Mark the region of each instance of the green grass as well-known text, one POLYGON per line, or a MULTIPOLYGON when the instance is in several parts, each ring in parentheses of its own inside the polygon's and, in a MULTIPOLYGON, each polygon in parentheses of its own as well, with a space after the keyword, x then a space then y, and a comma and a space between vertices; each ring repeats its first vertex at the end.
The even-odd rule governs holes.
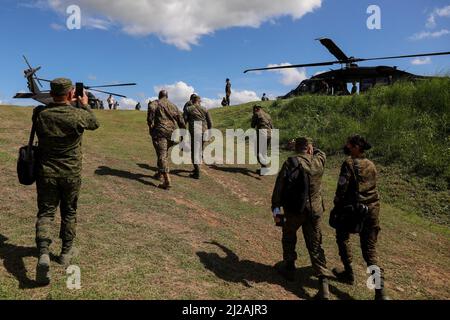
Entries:
MULTIPOLYGON (((96 111, 102 126, 97 132, 86 132, 83 145, 84 151, 83 185, 79 203, 77 245, 81 252, 75 262, 82 270, 82 290, 70 292, 65 285, 65 269, 52 262, 53 283, 45 288, 34 288, 36 253, 34 246, 34 228, 36 208, 36 188, 18 185, 15 170, 15 162, 18 147, 25 143, 29 132, 31 108, 0 106, 0 153, 5 160, 0 163, 0 299, 281 299, 304 299, 314 295, 317 282, 311 275, 309 258, 300 235, 299 239, 298 282, 288 284, 274 272, 272 266, 281 259, 280 230, 273 226, 270 211, 270 199, 275 177, 258 178, 253 172, 257 167, 252 165, 205 168, 201 181, 188 179, 190 166, 174 166, 174 188, 167 192, 154 187, 158 182, 153 179, 156 157, 147 133, 145 112, 124 112, 96 111)), ((415 201, 408 201, 408 190, 416 184, 398 186, 399 197, 387 196, 386 183, 396 176, 387 176, 382 169, 380 187, 383 197, 379 254, 387 275, 386 283, 391 297, 398 299, 450 299, 450 258, 448 254, 450 243, 448 228, 416 214, 421 208, 415 201)), ((332 281, 334 299, 371 299, 374 294, 365 287, 366 275, 357 240, 353 239, 357 284, 352 287, 332 281)), ((251 104, 215 110, 211 113, 218 128, 248 127, 251 114, 251 104)), ((331 207, 341 156, 337 155, 329 159, 324 180, 324 193, 327 209, 331 207)), ((323 221, 324 248, 330 268, 339 265, 333 230, 327 224, 328 210, 323 221)), ((54 226, 54 243, 51 248, 54 255, 59 254, 58 217, 54 226)), ((289 154, 282 152, 283 159, 289 154)), ((276 107, 269 107, 272 113, 276 107)))
MULTIPOLYGON (((292 99, 263 103, 264 108, 271 114, 276 128, 280 128, 280 139, 282 144, 286 144, 288 140, 304 135, 313 137, 320 148, 330 155, 339 155, 347 137, 352 134, 357 133, 364 135, 374 147, 367 155, 374 159, 383 171, 384 180, 387 186, 382 188, 389 201, 395 198, 397 203, 401 201, 403 209, 410 210, 443 224, 449 224, 450 182, 450 78, 444 78, 413 83, 399 83, 389 87, 379 87, 364 95, 336 97, 324 96, 303 96, 292 99), (414 204, 409 206, 412 197, 414 204)), ((251 112, 254 102, 237 108, 222 109, 215 112, 218 125, 222 127, 230 127, 249 128, 251 112)))

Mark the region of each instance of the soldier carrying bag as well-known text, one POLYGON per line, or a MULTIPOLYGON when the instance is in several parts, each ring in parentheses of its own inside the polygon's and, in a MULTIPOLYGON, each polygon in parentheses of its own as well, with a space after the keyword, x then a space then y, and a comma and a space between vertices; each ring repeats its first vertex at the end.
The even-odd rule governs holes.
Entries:
POLYGON ((367 206, 359 202, 359 182, 357 173, 357 169, 353 162, 352 168, 352 172, 354 179, 355 185, 355 191, 352 198, 352 203, 342 206, 335 206, 330 213, 329 223, 331 227, 337 230, 356 234, 360 233, 363 229, 365 221, 368 215, 369 210, 367 206))
POLYGON ((17 164, 17 171, 18 177, 20 184, 29 186, 33 184, 36 180, 37 170, 37 163, 38 147, 33 145, 36 132, 36 114, 33 118, 33 123, 29 139, 28 145, 24 146, 19 149, 19 154, 17 164))

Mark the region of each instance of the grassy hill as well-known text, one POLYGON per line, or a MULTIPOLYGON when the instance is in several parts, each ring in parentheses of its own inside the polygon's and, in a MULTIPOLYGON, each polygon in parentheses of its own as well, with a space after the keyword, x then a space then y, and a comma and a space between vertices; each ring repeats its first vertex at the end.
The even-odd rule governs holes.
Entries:
MULTIPOLYGON (((97 298, 132 299, 309 299, 315 292, 317 281, 313 276, 303 238, 299 235, 298 281, 290 284, 277 275, 272 266, 281 259, 280 230, 274 227, 269 209, 274 177, 259 177, 254 174, 255 165, 207 167, 201 182, 188 179, 190 166, 172 166, 175 187, 168 192, 155 188, 157 182, 150 177, 155 173, 156 157, 147 132, 144 112, 97 112, 102 128, 85 134, 83 184, 79 208, 78 246, 81 252, 75 262, 81 269, 82 290, 72 291, 67 290, 65 270, 52 261, 53 281, 50 287, 38 288, 34 282, 37 252, 34 248, 34 227, 36 211, 35 187, 25 187, 18 184, 15 171, 16 154, 19 146, 25 143, 29 132, 31 108, 0 106, 0 299, 92 299, 97 298)), ((388 166, 380 172, 384 201, 381 214, 380 259, 386 271, 386 283, 390 295, 396 299, 450 299, 450 240, 448 227, 415 214, 422 209, 413 201, 409 201, 411 184, 391 176, 388 166), (387 192, 383 183, 397 183, 397 194, 387 192)), ((331 290, 334 299, 371 299, 373 294, 365 285, 367 279, 356 237, 353 242, 357 283, 352 287, 333 281, 331 290)), ((248 125, 250 105, 213 110, 213 118, 219 128, 248 125)), ((330 159, 324 179, 326 205, 330 209, 341 156, 337 155, 330 159)), ((339 265, 333 230, 327 225, 328 211, 323 222, 324 246, 330 268, 339 265)), ((278 126, 288 108, 304 100, 295 100, 274 104, 269 108, 278 126)), ((284 140, 299 133, 292 126, 287 133, 282 133, 284 140)), ((51 249, 55 255, 59 253, 59 241, 55 241, 51 249)), ((53 237, 57 239, 58 229, 56 223, 53 237)), ((342 142, 336 136, 336 149, 342 142)), ((313 130, 311 135, 324 139, 313 130)), ((323 140, 318 140, 330 152, 323 140)), ((419 184, 425 178, 418 177, 419 184)))

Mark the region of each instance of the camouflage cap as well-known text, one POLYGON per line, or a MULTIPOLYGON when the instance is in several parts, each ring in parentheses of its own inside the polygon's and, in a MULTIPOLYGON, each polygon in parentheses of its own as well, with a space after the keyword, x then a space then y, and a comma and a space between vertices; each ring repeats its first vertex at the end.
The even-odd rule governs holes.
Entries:
POLYGON ((313 143, 313 139, 308 137, 300 137, 295 140, 295 142, 296 148, 303 149, 307 148, 308 145, 312 145, 313 143))
POLYGON ((71 80, 66 78, 57 78, 50 82, 51 93, 52 95, 57 96, 63 96, 67 94, 73 88, 73 84, 71 80))

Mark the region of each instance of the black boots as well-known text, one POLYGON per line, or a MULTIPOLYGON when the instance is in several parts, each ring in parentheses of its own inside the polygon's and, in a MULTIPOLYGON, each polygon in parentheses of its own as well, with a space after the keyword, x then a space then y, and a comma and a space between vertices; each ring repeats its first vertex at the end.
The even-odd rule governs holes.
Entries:
POLYGON ((377 300, 390 300, 390 299, 386 294, 384 284, 384 270, 382 269, 380 269, 380 287, 378 290, 376 287, 375 291, 375 295, 374 299, 377 300))
POLYGON ((48 253, 42 253, 44 254, 40 254, 38 262, 36 269, 36 282, 40 285, 46 286, 46 285, 50 284, 51 279, 50 272, 50 257, 48 253))
POLYGON ((354 276, 353 270, 351 266, 352 265, 348 265, 343 268, 334 268, 332 271, 333 273, 339 281, 350 285, 353 285, 355 281, 354 276))
POLYGON ((330 300, 330 296, 328 279, 326 277, 322 276, 320 276, 319 279, 319 286, 318 290, 319 290, 315 297, 315 299, 320 300, 330 300))
POLYGON ((295 272, 296 270, 295 265, 295 261, 283 261, 283 262, 277 265, 276 266, 277 272, 284 278, 288 281, 295 281, 295 272))

